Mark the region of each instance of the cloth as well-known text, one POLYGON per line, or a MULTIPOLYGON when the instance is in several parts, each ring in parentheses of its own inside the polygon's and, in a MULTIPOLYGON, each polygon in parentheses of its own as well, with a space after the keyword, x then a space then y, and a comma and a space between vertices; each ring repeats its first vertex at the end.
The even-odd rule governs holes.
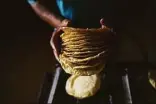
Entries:
POLYGON ((144 62, 145 60, 144 58, 146 53, 141 51, 148 51, 146 47, 146 49, 140 49, 145 46, 144 45, 144 44, 140 47, 137 42, 142 41, 143 43, 146 42, 146 37, 145 33, 148 33, 148 30, 146 30, 142 31, 141 28, 145 28, 146 24, 143 19, 143 15, 145 14, 143 4, 141 6, 138 11, 135 7, 138 4, 134 4, 130 2, 121 0, 118 1, 114 0, 98 0, 98 2, 95 0, 56 0, 57 4, 62 15, 66 18, 71 19, 76 26, 76 27, 87 28, 99 28, 100 26, 99 19, 104 18, 105 25, 109 27, 114 29, 115 33, 116 31, 119 39, 117 43, 115 47, 117 47, 116 48, 112 56, 111 63, 118 62, 135 62, 133 63, 140 62, 144 62))
POLYGON ((111 13, 110 10, 111 12, 111 7, 113 4, 110 5, 111 1, 112 0, 97 0, 99 1, 93 0, 56 0, 58 6, 61 14, 66 18, 71 20, 75 22, 76 26, 81 27, 100 27, 100 25, 99 20, 103 17, 109 13, 111 13))

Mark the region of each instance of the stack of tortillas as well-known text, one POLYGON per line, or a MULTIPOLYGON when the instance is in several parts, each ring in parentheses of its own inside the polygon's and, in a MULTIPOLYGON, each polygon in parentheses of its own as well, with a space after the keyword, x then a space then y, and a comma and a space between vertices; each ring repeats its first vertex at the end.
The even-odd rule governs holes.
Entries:
POLYGON ((114 38, 114 34, 110 29, 106 27, 97 29, 84 29, 76 28, 67 27, 63 28, 64 33, 61 36, 62 42, 62 46, 61 53, 59 56, 59 61, 61 65, 65 72, 72 75, 67 81, 66 83, 66 87, 65 87, 68 94, 77 98, 81 99, 92 96, 99 90, 101 81, 99 73, 104 69, 107 58, 108 57, 109 49, 112 44, 112 42, 114 38))

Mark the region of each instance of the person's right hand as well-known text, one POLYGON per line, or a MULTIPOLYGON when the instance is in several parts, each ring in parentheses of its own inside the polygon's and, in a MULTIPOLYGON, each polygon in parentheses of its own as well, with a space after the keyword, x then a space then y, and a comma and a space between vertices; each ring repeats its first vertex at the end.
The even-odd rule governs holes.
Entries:
POLYGON ((50 42, 50 43, 52 47, 54 55, 57 61, 59 61, 59 56, 61 48, 61 44, 60 41, 61 43, 60 39, 60 35, 64 32, 62 31, 63 27, 66 27, 71 26, 71 21, 66 19, 64 19, 60 25, 59 27, 55 28, 54 33, 53 31, 52 36, 50 42))

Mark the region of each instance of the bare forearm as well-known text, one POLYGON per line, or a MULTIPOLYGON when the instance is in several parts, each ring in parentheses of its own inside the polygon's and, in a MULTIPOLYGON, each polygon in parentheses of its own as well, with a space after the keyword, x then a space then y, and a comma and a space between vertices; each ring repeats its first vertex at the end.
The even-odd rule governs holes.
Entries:
POLYGON ((55 27, 55 28, 60 26, 63 19, 62 18, 55 15, 53 15, 55 14, 49 11, 44 7, 40 4, 38 3, 40 2, 35 2, 31 4, 30 4, 32 8, 35 12, 36 14, 40 16, 40 18, 52 26, 55 27))

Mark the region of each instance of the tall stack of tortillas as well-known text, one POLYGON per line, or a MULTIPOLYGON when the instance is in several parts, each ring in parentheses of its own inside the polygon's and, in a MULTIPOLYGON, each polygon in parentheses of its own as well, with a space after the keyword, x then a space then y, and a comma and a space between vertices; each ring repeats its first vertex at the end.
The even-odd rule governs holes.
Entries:
POLYGON ((59 57, 59 61, 61 65, 65 72, 72 75, 67 81, 66 86, 66 90, 68 94, 80 99, 86 98, 87 97, 92 96, 99 90, 101 81, 100 82, 100 77, 99 73, 104 69, 107 59, 109 52, 110 47, 112 44, 114 40, 114 34, 110 29, 106 27, 97 29, 84 29, 76 28, 67 27, 63 28, 64 33, 61 36, 62 42, 62 46, 61 53, 59 57))

